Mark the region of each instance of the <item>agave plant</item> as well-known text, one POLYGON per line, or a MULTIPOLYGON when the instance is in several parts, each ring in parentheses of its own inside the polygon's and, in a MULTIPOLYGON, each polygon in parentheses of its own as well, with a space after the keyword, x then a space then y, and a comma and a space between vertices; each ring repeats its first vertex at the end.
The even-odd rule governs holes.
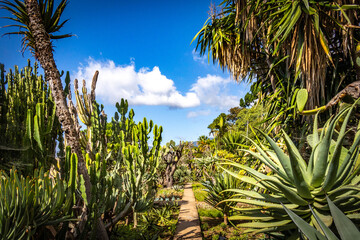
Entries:
POLYGON ((227 201, 222 203, 223 200, 231 198, 233 194, 230 192, 224 190, 226 190, 240 187, 240 181, 232 176, 226 173, 221 174, 216 174, 213 179, 209 179, 208 181, 203 181, 202 183, 206 189, 208 193, 205 199, 206 202, 212 206, 220 210, 224 215, 224 223, 228 225, 228 217, 232 209, 230 208, 236 205, 236 202, 231 202, 227 201))
MULTIPOLYGON (((321 229, 322 233, 312 226, 310 225, 290 210, 285 207, 284 208, 288 214, 294 222, 298 227, 301 232, 310 240, 325 240, 329 239, 334 240, 338 240, 338 238, 333 231, 331 231, 313 210, 310 205, 310 209, 313 215, 321 229)), ((360 233, 356 226, 327 196, 327 201, 332 215, 338 232, 340 236, 340 239, 345 240, 351 240, 360 238, 360 233)))
POLYGON ((360 178, 358 174, 360 169, 357 164, 359 153, 360 130, 359 125, 352 144, 348 149, 343 146, 344 139, 349 131, 346 127, 357 101, 353 106, 344 108, 333 118, 328 120, 322 130, 318 131, 317 116, 314 123, 313 134, 309 135, 307 140, 312 149, 310 157, 307 161, 303 158, 290 137, 283 131, 287 152, 283 151, 269 136, 260 131, 269 144, 270 148, 252 142, 258 151, 243 150, 260 160, 264 164, 273 170, 273 175, 265 175, 247 166, 229 161, 220 164, 229 165, 247 172, 248 176, 241 175, 233 171, 224 168, 224 170, 243 181, 254 186, 253 190, 232 189, 239 198, 227 200, 251 205, 254 207, 244 208, 235 208, 241 214, 230 217, 230 220, 254 220, 258 221, 239 224, 239 226, 249 228, 246 232, 253 232, 257 233, 264 232, 270 233, 281 232, 281 237, 289 237, 289 233, 295 236, 299 233, 294 231, 296 227, 288 216, 280 203, 297 214, 308 223, 317 226, 316 220, 312 217, 308 204, 312 207, 314 211, 327 226, 331 226, 333 221, 326 198, 326 195, 347 215, 357 220, 360 216, 351 214, 360 209, 359 195, 360 191, 359 184, 360 178), (338 126, 340 131, 335 131, 338 126))

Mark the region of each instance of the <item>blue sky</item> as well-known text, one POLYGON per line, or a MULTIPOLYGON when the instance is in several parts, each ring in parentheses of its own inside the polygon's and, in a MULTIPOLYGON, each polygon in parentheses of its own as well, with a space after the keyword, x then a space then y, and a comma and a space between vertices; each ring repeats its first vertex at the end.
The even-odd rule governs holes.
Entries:
MULTIPOLYGON (((100 71, 97 87, 97 101, 105 105, 105 111, 109 117, 113 116, 115 111, 114 104, 123 97, 128 99, 130 106, 135 112, 135 118, 138 122, 144 117, 153 120, 155 124, 162 125, 164 129, 163 136, 163 144, 172 139, 176 141, 183 140, 195 140, 201 135, 208 135, 209 131, 206 127, 222 112, 227 112, 230 107, 237 106, 241 97, 245 95, 249 88, 248 84, 238 84, 231 78, 227 72, 223 72, 218 65, 209 64, 206 57, 201 57, 194 51, 196 44, 189 44, 208 18, 210 0, 154 1, 105 1, 101 3, 94 1, 71 0, 66 9, 62 19, 69 19, 61 33, 73 33, 74 37, 53 42, 55 46, 55 59, 59 70, 70 71, 72 80, 76 78, 80 80, 85 79, 89 84, 96 69, 100 71)), ((7 70, 15 65, 25 66, 28 58, 35 61, 28 52, 21 54, 21 44, 19 36, 5 36, 0 38, 0 62, 4 63, 7 70)), ((0 18, 0 27, 10 23, 10 22, 0 18)), ((11 29, 0 29, 0 35, 11 29)), ((2 10, 0 16, 8 14, 2 10)))

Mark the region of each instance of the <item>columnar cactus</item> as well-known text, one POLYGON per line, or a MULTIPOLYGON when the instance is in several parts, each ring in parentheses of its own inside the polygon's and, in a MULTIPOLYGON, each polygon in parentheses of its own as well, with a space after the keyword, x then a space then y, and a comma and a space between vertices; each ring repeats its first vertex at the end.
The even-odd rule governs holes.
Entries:
POLYGON ((20 70, 16 65, 14 73, 11 69, 5 77, 4 66, 0 64, 0 90, 1 94, 0 117, 0 153, 0 165, 3 169, 7 165, 8 170, 11 164, 16 163, 21 165, 25 164, 28 166, 32 164, 29 160, 35 158, 35 165, 28 167, 26 173, 31 175, 34 167, 44 166, 45 162, 48 170, 55 157, 55 142, 61 134, 61 130, 59 122, 54 114, 55 110, 55 106, 49 89, 42 76, 37 74, 37 63, 32 68, 29 60, 28 66, 20 70))

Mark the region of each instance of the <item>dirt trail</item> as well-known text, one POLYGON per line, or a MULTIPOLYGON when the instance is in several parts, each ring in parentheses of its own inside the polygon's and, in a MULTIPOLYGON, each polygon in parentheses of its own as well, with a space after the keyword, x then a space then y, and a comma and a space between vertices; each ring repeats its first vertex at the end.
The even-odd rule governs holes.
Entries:
POLYGON ((189 183, 185 185, 183 197, 181 203, 180 209, 179 218, 177 225, 176 233, 174 239, 177 240, 189 239, 196 240, 202 240, 202 238, 199 218, 194 194, 192 189, 192 185, 189 183))

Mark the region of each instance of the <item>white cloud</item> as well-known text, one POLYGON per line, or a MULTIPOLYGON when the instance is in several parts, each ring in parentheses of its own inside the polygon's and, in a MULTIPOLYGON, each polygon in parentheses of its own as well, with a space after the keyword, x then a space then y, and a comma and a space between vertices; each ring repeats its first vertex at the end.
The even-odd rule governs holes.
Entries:
POLYGON ((192 54, 193 60, 197 62, 201 62, 200 63, 205 65, 206 64, 208 63, 207 59, 207 55, 200 56, 198 52, 195 51, 197 50, 193 49, 192 54))
MULTIPOLYGON (((113 104, 120 101, 123 98, 127 99, 131 105, 161 105, 176 108, 190 108, 202 105, 209 107, 214 107, 221 110, 225 110, 238 105, 240 97, 229 94, 229 87, 235 86, 234 81, 229 78, 225 78, 214 75, 208 75, 204 77, 199 77, 196 81, 186 93, 182 93, 178 91, 173 80, 162 74, 158 66, 156 66, 151 69, 147 68, 142 68, 136 72, 134 61, 127 65, 116 65, 113 60, 99 61, 90 58, 84 66, 79 67, 75 76, 78 80, 87 79, 88 89, 91 84, 91 80, 96 70, 100 71, 96 89, 96 96, 105 103, 113 104)), ((187 114, 188 118, 209 115, 211 110, 192 111, 187 114)))
POLYGON ((190 91, 194 91, 197 95, 201 102, 201 103, 220 108, 220 109, 225 110, 238 105, 240 96, 229 95, 229 89, 228 91, 229 84, 234 84, 230 78, 221 78, 223 77, 208 74, 206 77, 199 77, 196 82, 192 87, 190 91))
POLYGON ((190 118, 194 118, 200 116, 207 116, 211 114, 211 111, 209 110, 201 110, 199 111, 192 111, 188 112, 187 117, 190 118))
POLYGON ((90 58, 86 66, 80 67, 75 75, 76 79, 84 79, 88 80, 87 84, 90 86, 90 80, 97 69, 99 72, 99 76, 96 89, 97 96, 109 103, 119 102, 122 97, 128 100, 130 104, 139 105, 163 105, 178 108, 185 108, 198 106, 200 105, 200 101, 197 95, 192 90, 184 95, 183 95, 175 88, 173 80, 172 80, 161 74, 159 67, 156 66, 151 70, 147 68, 143 68, 136 72, 134 63, 122 66, 120 65, 115 65, 114 61, 109 60, 102 62, 90 58))

